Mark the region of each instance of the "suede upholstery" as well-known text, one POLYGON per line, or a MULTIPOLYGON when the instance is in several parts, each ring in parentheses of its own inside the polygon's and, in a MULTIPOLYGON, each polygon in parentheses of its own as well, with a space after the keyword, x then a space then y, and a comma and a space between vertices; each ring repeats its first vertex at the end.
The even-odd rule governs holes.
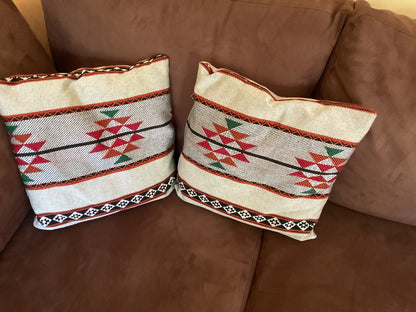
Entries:
MULTIPOLYGON (((354 0, 182 0, 178 1, 160 0, 42 0, 54 61, 59 71, 69 71, 79 67, 131 63, 158 53, 170 55, 172 98, 178 138, 177 151, 181 151, 184 125, 193 102, 191 98, 199 61, 206 60, 248 76, 284 96, 309 97, 314 94, 328 100, 350 101, 374 108, 379 116, 369 138, 364 139, 336 183, 334 201, 345 204, 345 208, 333 203, 327 203, 316 229, 318 240, 299 242, 272 232, 263 231, 184 203, 174 193, 164 199, 123 213, 50 232, 37 230, 32 226, 33 212, 29 213, 0 255, 0 306, 3 311, 191 311, 251 311, 348 312, 353 311, 412 312, 416 304, 414 293, 416 277, 416 227, 382 219, 354 211, 348 208, 409 223, 416 219, 412 174, 414 168, 413 129, 415 94, 414 21, 392 13, 374 10, 361 0, 354 7, 354 0), (394 169, 385 168, 394 162, 394 169)), ((27 72, 53 72, 53 67, 10 0, 0 0, 0 73, 5 75, 27 72)), ((29 208, 9 145, 4 127, 0 131, 0 239, 5 244, 29 208)))
MULTIPOLYGON (((3 78, 12 74, 49 73, 53 73, 55 70, 51 61, 31 31, 29 27, 12 2, 8 0, 0 0, 0 76, 3 78)), ((7 134, 3 121, 0 120, 0 183, 1 187, 0 192, 0 251, 2 250, 10 238, 19 226, 30 207, 27 200, 8 141, 7 134)))
POLYGON ((296 244, 285 238, 265 231, 256 271, 246 311, 290 311, 295 305, 297 311, 344 312, 348 311, 385 312, 410 312, 415 310, 416 298, 412 290, 415 286, 416 272, 414 265, 416 258, 416 251, 413 247, 416 241, 416 231, 414 227, 397 223, 366 215, 329 203, 325 208, 320 220, 317 230, 319 238, 302 244, 296 244))
POLYGON ((416 193, 414 187, 416 172, 416 153, 414 144, 416 140, 416 129, 414 125, 416 118, 416 69, 416 21, 387 11, 372 9, 366 1, 357 1, 353 15, 347 22, 317 90, 317 97, 328 100, 347 101, 371 107, 377 112, 378 116, 371 130, 363 141, 335 184, 330 200, 352 209, 373 215, 409 224, 416 225, 416 193))

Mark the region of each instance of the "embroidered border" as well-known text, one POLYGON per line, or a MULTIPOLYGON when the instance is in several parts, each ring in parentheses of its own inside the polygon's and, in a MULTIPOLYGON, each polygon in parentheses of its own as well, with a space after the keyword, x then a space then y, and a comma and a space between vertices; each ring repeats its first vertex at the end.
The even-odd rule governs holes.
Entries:
MULTIPOLYGON (((230 76, 239 80, 260 90, 268 94, 273 100, 278 101, 288 101, 299 100, 316 103, 321 105, 342 107, 347 109, 351 109, 365 112, 375 114, 374 110, 370 108, 358 105, 339 102, 334 101, 320 100, 315 100, 303 98, 277 98, 272 94, 270 90, 259 84, 233 71, 226 69, 222 68, 215 71, 223 74, 230 76)), ((214 72, 209 63, 201 62, 200 64, 206 69, 209 74, 213 74, 214 72)))
POLYGON ((169 94, 170 90, 169 88, 157 91, 140 95, 133 97, 111 101, 79 106, 68 107, 50 110, 40 111, 31 113, 3 116, 2 117, 6 122, 10 122, 28 120, 39 118, 50 117, 60 115, 80 112, 98 109, 120 106, 151 99, 169 94))
POLYGON ((76 80, 83 76, 87 76, 99 74, 106 74, 110 73, 121 74, 136 68, 144 66, 164 60, 168 59, 168 56, 162 54, 158 54, 150 58, 142 60, 131 66, 129 65, 119 65, 105 66, 90 68, 80 68, 68 73, 43 74, 23 75, 16 75, 10 76, 2 80, 0 80, 0 84, 6 84, 13 85, 26 82, 40 80, 46 80, 59 79, 66 78, 76 80))
POLYGON ((175 149, 173 144, 169 149, 165 151, 148 157, 132 163, 126 165, 108 169, 83 176, 63 181, 51 182, 39 184, 31 185, 25 185, 26 190, 34 190, 45 189, 53 187, 63 186, 70 185, 78 183, 95 178, 101 177, 115 172, 119 172, 127 170, 141 166, 156 160, 164 157, 171 153, 175 149))
POLYGON ((254 224, 254 225, 272 229, 275 230, 303 234, 310 234, 317 222, 315 219, 305 219, 301 220, 293 219, 276 215, 262 214, 254 210, 230 203, 205 193, 192 187, 188 184, 178 175, 178 187, 180 192, 186 197, 220 213, 229 216, 238 220, 254 224))
POLYGON ((355 148, 358 144, 358 143, 346 141, 312 133, 295 128, 287 126, 277 122, 256 118, 244 114, 228 108, 205 98, 197 94, 193 95, 194 100, 201 104, 214 109, 232 117, 251 123, 272 128, 291 134, 301 137, 334 145, 352 148, 355 148))
POLYGON ((321 194, 301 195, 297 195, 286 192, 283 191, 269 185, 263 184, 256 182, 245 180, 227 173, 218 171, 211 168, 206 167, 199 163, 183 153, 182 154, 183 158, 200 169, 215 175, 223 177, 240 183, 252 185, 273 193, 277 195, 289 198, 295 198, 318 199, 324 199, 329 197, 329 194, 321 194))
POLYGON ((154 185, 139 192, 131 194, 106 202, 59 213, 51 214, 39 214, 36 216, 39 223, 46 227, 53 227, 62 225, 71 222, 84 221, 91 218, 102 217, 109 214, 136 207, 145 203, 151 200, 154 200, 166 193, 175 183, 176 178, 174 177, 175 173, 160 183, 154 185))

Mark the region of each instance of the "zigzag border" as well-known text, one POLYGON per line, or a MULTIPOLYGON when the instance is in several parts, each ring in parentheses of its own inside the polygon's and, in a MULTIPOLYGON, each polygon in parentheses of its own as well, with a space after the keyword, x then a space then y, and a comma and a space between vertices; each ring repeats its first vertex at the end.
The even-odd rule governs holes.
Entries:
POLYGON ((245 180, 241 178, 222 172, 206 167, 199 163, 194 160, 182 152, 181 154, 185 160, 189 162, 194 165, 200 169, 212 174, 232 180, 240 183, 252 185, 273 193, 277 195, 289 198, 294 198, 317 199, 324 199, 329 197, 329 194, 321 194, 301 195, 297 195, 285 192, 269 185, 263 184, 256 182, 245 180))
POLYGON ((110 101, 92 104, 80 106, 67 107, 58 109, 40 111, 31 113, 14 115, 2 116, 6 122, 11 122, 35 119, 67 114, 87 111, 95 109, 99 109, 120 106, 151 99, 169 94, 170 90, 169 88, 165 89, 140 95, 128 98, 110 101))
MULTIPOLYGON (((355 104, 346 103, 334 101, 322 100, 316 100, 304 98, 284 98, 276 97, 270 90, 248 78, 241 75, 233 71, 226 69, 222 68, 215 71, 215 72, 224 74, 239 80, 264 92, 268 94, 273 100, 278 101, 287 101, 300 100, 319 104, 329 106, 333 106, 342 107, 347 109, 351 109, 365 112, 375 114, 375 112, 373 109, 363 106, 355 104)), ((209 74, 213 74, 214 70, 211 68, 211 64, 204 62, 200 62, 201 66, 205 68, 209 74)))
POLYGON ((251 123, 272 128, 291 134, 301 137, 330 144, 345 147, 354 148, 359 144, 357 143, 337 139, 312 133, 295 128, 276 122, 268 120, 261 119, 246 115, 221 105, 217 103, 207 99, 195 93, 193 96, 194 100, 201 104, 214 109, 232 117, 251 123))
POLYGON ((61 79, 65 78, 69 79, 76 80, 84 76, 88 76, 100 74, 121 74, 132 69, 148 65, 164 60, 169 59, 167 55, 162 54, 158 54, 150 58, 142 60, 131 66, 129 65, 115 65, 96 67, 92 68, 86 67, 79 68, 71 72, 67 73, 41 74, 17 75, 13 75, 8 77, 4 79, 0 79, 0 84, 12 85, 16 85, 22 83, 35 81, 40 80, 46 80, 61 79))
POLYGON ((50 214, 51 213, 38 214, 36 215, 37 221, 45 227, 51 228, 57 226, 59 226, 73 222, 85 221, 92 218, 103 217, 110 214, 139 206, 156 199, 166 193, 175 183, 176 178, 175 177, 176 171, 166 179, 152 186, 138 192, 129 194, 109 201, 67 211, 50 214))
POLYGON ((40 184, 30 185, 26 184, 25 186, 26 190, 38 190, 50 188, 55 187, 71 185, 92 179, 100 177, 111 174, 115 172, 119 172, 124 171, 144 165, 156 160, 164 157, 171 153, 175 149, 173 144, 169 149, 165 151, 148 157, 132 163, 126 165, 108 169, 83 176, 63 181, 51 182, 44 183, 40 184))
POLYGON ((269 214, 263 214, 257 211, 231 203, 208 194, 191 186, 178 175, 178 188, 182 195, 193 201, 203 205, 222 214, 233 218, 239 221, 250 223, 257 226, 278 231, 302 234, 310 234, 318 220, 314 219, 294 219, 282 216, 269 214))

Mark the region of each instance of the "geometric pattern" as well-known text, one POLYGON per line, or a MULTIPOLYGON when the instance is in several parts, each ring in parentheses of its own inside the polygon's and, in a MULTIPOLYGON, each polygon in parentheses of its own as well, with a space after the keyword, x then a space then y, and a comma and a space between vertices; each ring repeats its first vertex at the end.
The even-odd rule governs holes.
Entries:
POLYGON ((310 152, 309 154, 311 158, 308 160, 299 158, 295 158, 302 169, 308 168, 316 171, 325 172, 336 170, 333 176, 323 175, 312 175, 306 172, 298 171, 288 175, 303 179, 295 184, 306 188, 308 189, 301 193, 310 195, 313 194, 317 194, 321 190, 328 190, 336 179, 338 174, 344 167, 348 159, 344 158, 334 157, 336 155, 344 151, 342 149, 329 147, 325 146, 326 153, 325 155, 310 152))
POLYGON ((242 114, 236 111, 209 100, 197 94, 193 94, 193 99, 199 103, 207 107, 212 108, 218 111, 231 117, 233 117, 252 124, 263 126, 279 130, 280 131, 317 141, 334 145, 352 148, 357 148, 358 143, 351 142, 322 135, 319 135, 303 131, 299 129, 282 124, 278 122, 266 120, 259 119, 254 117, 242 114))
POLYGON ((92 218, 102 217, 108 214, 118 212, 122 210, 126 210, 144 204, 149 201, 154 200, 169 191, 175 183, 176 179, 174 176, 170 176, 165 180, 153 186, 136 193, 127 195, 127 196, 94 206, 89 206, 66 212, 56 213, 52 214, 38 215, 36 217, 39 223, 40 223, 45 227, 52 227, 75 221, 80 221, 92 218))
POLYGON ((122 163, 133 159, 125 154, 140 148, 132 143, 144 138, 144 137, 136 133, 127 135, 122 139, 116 136, 114 139, 103 141, 99 140, 108 136, 113 136, 124 131, 122 130, 135 131, 139 128, 143 121, 131 123, 127 123, 132 116, 115 117, 120 110, 117 109, 113 110, 107 110, 100 112, 110 118, 108 118, 93 122, 103 129, 85 133, 99 142, 94 147, 90 153, 94 153, 105 152, 103 158, 104 159, 118 157, 114 164, 122 163))
MULTIPOLYGON (((15 154, 19 152, 38 152, 47 141, 32 142, 28 142, 29 138, 33 135, 31 133, 21 134, 13 134, 19 126, 17 125, 6 125, 8 130, 11 143, 13 151, 15 154)), ((32 157, 23 159, 16 156, 16 160, 23 182, 29 182, 34 181, 29 176, 29 174, 40 172, 44 171, 35 165, 37 165, 45 163, 49 163, 50 161, 38 155, 33 155, 32 157)))
POLYGON ((262 214, 257 211, 254 211, 244 207, 226 202, 220 199, 207 194, 193 188, 185 182, 178 176, 178 188, 183 195, 187 197, 221 213, 242 221, 273 229, 278 229, 281 231, 287 232, 307 234, 311 232, 317 223, 317 220, 305 219, 298 220, 280 216, 262 214))
POLYGON ((181 156, 185 160, 189 162, 200 169, 215 175, 229 179, 238 182, 255 186, 284 197, 291 198, 300 198, 323 199, 328 198, 328 194, 317 194, 319 193, 304 195, 299 195, 286 192, 279 189, 270 185, 252 181, 241 178, 227 173, 222 171, 218 171, 212 168, 209 168, 199 163, 182 152, 181 156))
POLYGON ((246 142, 242 141, 250 136, 234 129, 242 125, 242 124, 230 119, 225 118, 226 126, 221 125, 213 122, 213 129, 210 129, 203 127, 202 128, 206 136, 209 140, 205 140, 198 143, 198 145, 209 151, 203 155, 214 161, 209 164, 212 166, 226 171, 225 165, 237 167, 236 160, 247 163, 249 163, 249 161, 246 157, 243 152, 236 153, 232 154, 230 150, 226 148, 227 145, 239 148, 244 151, 257 146, 246 142), (209 143, 215 139, 223 143, 220 147, 214 147, 209 143))

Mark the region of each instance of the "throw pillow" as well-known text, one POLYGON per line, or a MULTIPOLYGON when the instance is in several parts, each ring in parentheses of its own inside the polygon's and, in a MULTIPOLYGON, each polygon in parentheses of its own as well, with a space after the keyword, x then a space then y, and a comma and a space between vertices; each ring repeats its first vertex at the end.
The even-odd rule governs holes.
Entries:
POLYGON ((195 87, 194 104, 186 125, 184 147, 179 161, 177 194, 184 200, 220 214, 251 225, 278 232, 299 240, 315 239, 314 229, 334 182, 359 142, 370 128, 376 116, 373 110, 361 106, 343 103, 320 101, 311 99, 279 97, 266 88, 230 70, 218 69, 206 62, 201 62, 195 87))
POLYGON ((64 74, 11 76, 0 82, 0 112, 4 118, 17 164, 35 215, 34 226, 41 229, 54 229, 101 217, 134 207, 167 196, 173 189, 175 166, 173 158, 174 136, 169 89, 168 56, 158 55, 131 66, 109 66, 93 68, 83 68, 64 74))

